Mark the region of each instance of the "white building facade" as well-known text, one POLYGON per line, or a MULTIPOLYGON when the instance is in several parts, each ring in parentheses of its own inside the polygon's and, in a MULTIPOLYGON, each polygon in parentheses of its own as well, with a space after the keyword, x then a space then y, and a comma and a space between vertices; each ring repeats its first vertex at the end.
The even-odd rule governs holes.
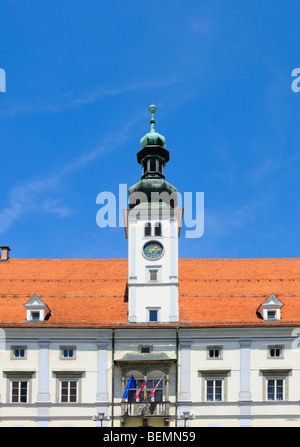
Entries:
POLYGON ((128 260, 20 260, 9 256, 9 246, 1 247, 0 280, 0 366, 0 427, 14 426, 55 427, 59 426, 160 427, 220 427, 298 426, 300 422, 300 292, 300 259, 230 260, 178 259, 178 244, 183 210, 177 208, 177 189, 165 181, 164 169, 169 157, 164 138, 154 130, 156 106, 151 106, 151 131, 143 137, 137 158, 142 168, 141 181, 129 188, 129 208, 125 213, 128 248, 128 260))

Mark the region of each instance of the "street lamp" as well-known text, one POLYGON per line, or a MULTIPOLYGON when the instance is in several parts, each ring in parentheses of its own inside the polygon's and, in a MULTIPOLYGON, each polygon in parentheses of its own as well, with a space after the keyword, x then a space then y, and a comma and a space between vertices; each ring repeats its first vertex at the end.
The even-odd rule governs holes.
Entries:
POLYGON ((109 418, 105 413, 101 412, 100 412, 96 415, 92 416, 92 420, 95 421, 100 421, 100 427, 103 427, 103 421, 108 421, 109 419, 109 418))
POLYGON ((181 418, 185 419, 184 420, 184 427, 186 427, 186 422, 187 420, 191 420, 194 419, 195 416, 189 411, 183 411, 181 418))

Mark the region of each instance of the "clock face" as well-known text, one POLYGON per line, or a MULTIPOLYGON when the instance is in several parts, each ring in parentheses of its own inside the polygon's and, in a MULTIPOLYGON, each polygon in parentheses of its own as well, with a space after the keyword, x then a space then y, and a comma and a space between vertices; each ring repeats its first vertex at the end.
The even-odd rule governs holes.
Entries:
POLYGON ((156 259, 160 258, 163 254, 164 248, 163 250, 163 246, 161 243, 154 241, 150 241, 144 245, 143 250, 144 255, 149 259, 156 259))

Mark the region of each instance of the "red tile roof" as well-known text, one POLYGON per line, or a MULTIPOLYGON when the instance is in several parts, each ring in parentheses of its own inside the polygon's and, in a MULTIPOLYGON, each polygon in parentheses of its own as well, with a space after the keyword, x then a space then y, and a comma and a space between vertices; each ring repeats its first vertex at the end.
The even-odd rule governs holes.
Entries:
MULTIPOLYGON (((104 260, 82 259, 10 259, 6 262, 0 262, 0 326, 28 326, 24 304, 36 293, 51 310, 51 317, 41 324, 45 326, 111 326, 128 325, 127 318, 128 307, 127 296, 127 259, 108 259, 104 260)), ((180 325, 199 326, 244 325, 256 325, 277 324, 264 322, 257 314, 257 309, 272 293, 283 303, 281 324, 300 324, 300 258, 288 259, 179 259, 179 287, 180 325)))

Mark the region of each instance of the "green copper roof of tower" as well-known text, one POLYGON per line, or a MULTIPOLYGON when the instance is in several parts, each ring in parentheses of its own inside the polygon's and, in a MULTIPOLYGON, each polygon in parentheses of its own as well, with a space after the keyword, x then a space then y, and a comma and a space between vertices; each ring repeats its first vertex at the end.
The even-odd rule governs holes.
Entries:
POLYGON ((169 152, 166 148, 165 143, 165 138, 156 132, 154 126, 155 122, 154 118, 154 114, 157 110, 156 106, 152 104, 148 110, 152 114, 151 125, 151 131, 141 139, 141 143, 142 147, 137 154, 137 162, 142 165, 143 173, 140 181, 128 188, 128 193, 132 200, 130 200, 130 208, 136 207, 140 201, 142 207, 149 206, 169 207, 173 208, 177 206, 177 188, 165 180, 164 173, 164 166, 169 160, 169 152), (140 192, 144 194, 139 195, 140 192))
POLYGON ((155 124, 156 122, 154 118, 154 114, 157 110, 156 106, 152 104, 149 108, 149 111, 152 115, 150 122, 151 127, 150 132, 141 138, 140 143, 142 148, 149 145, 157 145, 163 148, 165 148, 166 147, 165 142, 165 137, 161 135, 155 131, 155 124))

